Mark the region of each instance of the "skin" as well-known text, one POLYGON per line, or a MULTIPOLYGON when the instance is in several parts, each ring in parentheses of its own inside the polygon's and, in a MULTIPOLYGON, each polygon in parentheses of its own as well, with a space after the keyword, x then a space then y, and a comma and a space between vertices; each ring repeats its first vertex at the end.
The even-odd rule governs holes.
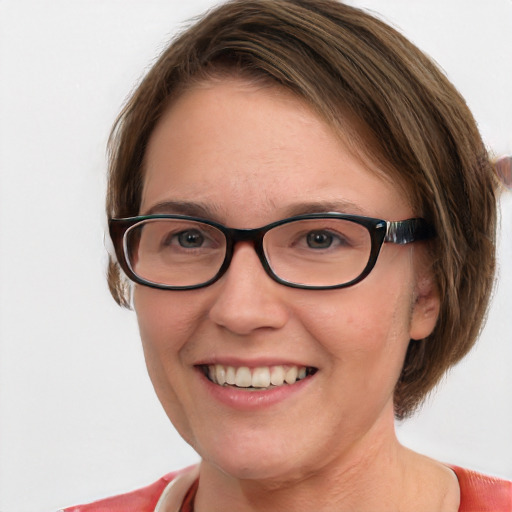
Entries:
MULTIPOLYGON (((134 300, 149 373, 163 407, 178 431, 202 457, 196 512, 223 510, 253 511, 412 510, 458 510, 458 488, 453 473, 442 465, 407 450, 398 443, 394 432, 393 393, 409 340, 427 337, 435 326, 439 304, 419 243, 406 246, 385 245, 371 274, 358 285, 342 290, 299 290, 280 285, 267 276, 250 244, 238 244, 228 273, 208 288, 186 291, 164 291, 136 285, 134 300), (196 364, 228 361, 255 366, 260 362, 305 365, 317 368, 317 373, 303 382, 300 389, 274 404, 249 411, 236 409, 213 398, 196 364)), ((401 192, 350 152, 335 133, 300 100, 278 87, 259 87, 234 79, 203 84, 183 94, 169 109, 152 134, 146 155, 141 212, 193 213, 236 228, 255 228, 300 212, 304 203, 316 203, 315 211, 333 210, 391 220, 411 218, 415 214, 401 192), (170 201, 188 203, 186 208, 161 205, 170 201)))

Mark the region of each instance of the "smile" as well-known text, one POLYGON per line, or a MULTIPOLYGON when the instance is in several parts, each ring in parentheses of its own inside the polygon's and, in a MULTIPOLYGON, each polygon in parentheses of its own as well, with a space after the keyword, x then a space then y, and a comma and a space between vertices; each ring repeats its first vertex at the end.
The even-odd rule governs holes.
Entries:
POLYGON ((250 390, 264 390, 292 384, 316 373, 316 368, 303 366, 285 365, 267 366, 251 368, 245 366, 237 367, 218 364, 213 365, 205 365, 201 366, 202 371, 209 380, 214 383, 221 386, 228 386, 250 390))

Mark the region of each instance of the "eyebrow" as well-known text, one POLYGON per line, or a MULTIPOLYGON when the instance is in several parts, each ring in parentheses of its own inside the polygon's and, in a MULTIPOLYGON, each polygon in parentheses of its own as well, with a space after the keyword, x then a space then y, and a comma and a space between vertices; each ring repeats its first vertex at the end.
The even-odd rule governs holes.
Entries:
POLYGON ((210 206, 198 202, 180 201, 169 200, 157 203, 147 210, 143 212, 143 215, 164 214, 178 214, 204 218, 211 219, 215 219, 217 216, 216 212, 220 209, 216 205, 210 206))
MULTIPOLYGON (((143 215, 164 214, 178 214, 213 220, 221 221, 219 213, 222 209, 218 204, 207 205, 203 203, 197 202, 173 200, 158 202, 142 213, 143 215)), ((347 201, 341 200, 339 201, 315 201, 293 204, 283 209, 282 217, 284 218, 313 213, 325 213, 329 212, 346 213, 360 215, 369 215, 361 207, 354 203, 347 201)), ((277 206, 274 210, 278 210, 277 206)))
POLYGON ((292 205, 286 209, 286 216, 290 217, 300 215, 314 213, 325 213, 329 212, 346 213, 360 215, 369 215, 361 207, 354 203, 348 201, 340 200, 338 201, 314 201, 296 204, 292 205))

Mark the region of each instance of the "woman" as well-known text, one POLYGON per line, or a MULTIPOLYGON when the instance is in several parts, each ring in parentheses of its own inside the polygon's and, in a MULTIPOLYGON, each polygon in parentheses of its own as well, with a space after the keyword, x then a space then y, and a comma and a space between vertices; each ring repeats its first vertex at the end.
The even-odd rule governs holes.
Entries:
POLYGON ((121 114, 113 132, 107 209, 115 255, 109 266, 109 288, 118 303, 136 310, 149 374, 164 409, 181 435, 201 455, 201 465, 165 477, 147 489, 69 510, 289 511, 511 510, 512 484, 431 460, 400 445, 394 432, 394 419, 410 416, 445 372, 472 348, 483 320, 493 282, 494 268, 497 181, 471 114, 455 89, 429 60, 397 32, 366 13, 331 0, 241 0, 219 6, 173 42, 150 71, 121 114))

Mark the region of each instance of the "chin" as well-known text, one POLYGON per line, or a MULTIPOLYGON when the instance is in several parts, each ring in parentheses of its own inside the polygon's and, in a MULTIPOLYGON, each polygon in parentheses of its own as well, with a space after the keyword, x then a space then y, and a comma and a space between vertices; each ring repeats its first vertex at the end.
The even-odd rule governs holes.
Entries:
POLYGON ((260 481, 271 480, 287 480, 301 472, 301 465, 297 457, 297 450, 290 446, 291 450, 287 452, 286 448, 288 444, 285 440, 270 439, 262 434, 258 434, 258 439, 250 439, 233 436, 226 443, 216 442, 213 449, 204 450, 199 447, 198 451, 204 461, 210 465, 215 467, 230 477, 242 480, 256 480, 260 481))
POLYGON ((225 474, 232 478, 239 480, 248 480, 264 482, 265 481, 271 481, 275 482, 293 479, 292 473, 298 473, 297 468, 283 466, 282 461, 272 461, 264 460, 264 456, 260 456, 258 460, 242 462, 233 458, 229 460, 224 459, 220 460, 215 460, 205 461, 217 468, 225 474))

